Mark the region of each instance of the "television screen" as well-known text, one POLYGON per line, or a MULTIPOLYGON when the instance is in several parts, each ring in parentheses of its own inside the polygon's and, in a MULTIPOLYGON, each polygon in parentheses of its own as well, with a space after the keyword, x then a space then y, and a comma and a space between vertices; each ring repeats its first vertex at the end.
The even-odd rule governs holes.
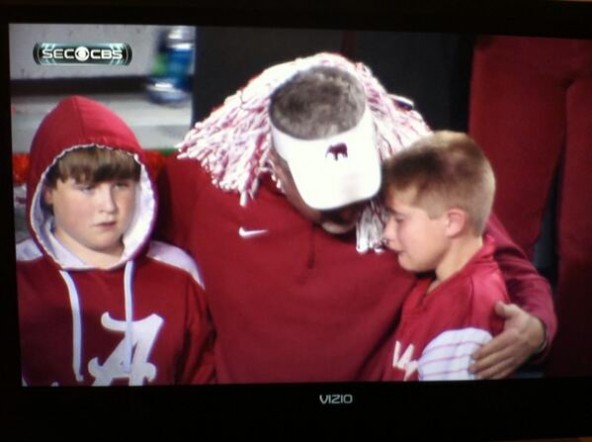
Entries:
MULTIPOLYGON (((592 308, 585 279, 592 266, 588 208, 592 91, 592 6, 584 2, 541 1, 520 3, 421 2, 413 5, 341 4, 333 7, 264 3, 252 8, 224 4, 193 6, 155 0, 147 5, 99 3, 92 5, 3 6, 3 66, 0 94, 3 103, 2 166, 4 280, 8 289, 2 299, 3 381, 9 405, 5 414, 12 422, 63 421, 68 414, 90 423, 108 416, 178 423, 186 428, 224 422, 218 432, 289 434, 298 431, 334 438, 360 433, 419 438, 434 430, 447 437, 490 441, 592 435, 590 408, 585 405, 592 389, 592 332, 587 325, 592 308), (453 271, 440 280, 446 265, 416 264, 401 215, 377 183, 357 185, 369 195, 351 197, 332 185, 345 172, 317 173, 307 156, 305 166, 291 148, 315 149, 314 141, 287 131, 268 108, 276 90, 307 69, 319 66, 342 69, 361 84, 377 137, 375 163, 407 150, 415 141, 443 131, 468 134, 487 156, 495 177, 495 197, 484 235, 476 235, 480 259, 496 267, 495 276, 482 273, 463 279, 477 255, 446 255, 453 271), (138 175, 78 163, 61 167, 63 157, 80 150, 132 152, 138 175), (481 380, 445 361, 453 358, 464 368, 480 344, 499 334, 509 356, 497 353, 498 365, 481 380), (470 296, 483 284, 488 288, 488 310, 470 296), (496 289, 511 307, 494 311, 495 293, 496 289), (411 310, 416 297, 443 300, 429 309, 424 301, 411 310), (422 336, 422 354, 417 339, 404 340, 407 329, 422 336), (115 249, 94 243, 117 237, 115 249), (247 418, 250 423, 238 430, 230 421, 247 418), (438 345, 442 356, 430 359, 426 354, 438 345), (347 201, 323 206, 325 197, 347 201)), ((321 138, 331 140, 322 161, 355 162, 355 140, 338 135, 363 129, 361 122, 321 138)), ((424 239, 419 249, 449 250, 451 233, 443 243, 424 239)))

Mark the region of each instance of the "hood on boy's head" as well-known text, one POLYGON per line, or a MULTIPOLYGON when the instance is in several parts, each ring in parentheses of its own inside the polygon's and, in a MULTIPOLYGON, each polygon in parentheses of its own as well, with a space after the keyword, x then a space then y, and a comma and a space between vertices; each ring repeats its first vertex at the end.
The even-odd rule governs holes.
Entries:
POLYGON ((27 185, 27 212, 30 231, 43 252, 50 255, 62 268, 76 268, 81 266, 57 256, 50 244, 50 240, 46 234, 46 227, 51 215, 42 209, 41 204, 44 178, 49 169, 61 156, 74 149, 93 146, 126 151, 133 155, 136 161, 142 165, 138 192, 136 198, 136 209, 132 223, 124 237, 125 248, 122 263, 132 257, 149 238, 156 217, 156 198, 154 182, 146 166, 145 156, 137 138, 125 122, 105 105, 81 96, 71 96, 61 101, 45 117, 38 128, 33 139, 30 151, 30 167, 27 185))

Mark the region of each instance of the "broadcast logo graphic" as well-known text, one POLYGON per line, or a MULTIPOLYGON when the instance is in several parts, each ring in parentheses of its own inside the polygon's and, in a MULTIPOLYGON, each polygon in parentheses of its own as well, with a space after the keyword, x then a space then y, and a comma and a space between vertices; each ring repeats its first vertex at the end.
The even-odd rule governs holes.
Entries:
POLYGON ((33 50, 33 57, 36 63, 40 65, 107 65, 122 66, 130 64, 132 57, 132 51, 130 46, 126 43, 82 43, 78 44, 68 43, 52 43, 44 42, 42 43, 36 43, 33 50))

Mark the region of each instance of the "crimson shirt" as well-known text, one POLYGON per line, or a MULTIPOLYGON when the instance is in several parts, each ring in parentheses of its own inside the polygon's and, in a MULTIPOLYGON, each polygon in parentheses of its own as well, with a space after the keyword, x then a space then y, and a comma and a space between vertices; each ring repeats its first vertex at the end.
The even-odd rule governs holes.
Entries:
MULTIPOLYGON (((353 235, 334 236, 304 218, 276 188, 268 175, 263 176, 256 197, 243 208, 238 193, 221 190, 213 184, 210 176, 196 160, 170 157, 160 177, 159 188, 162 198, 159 230, 164 239, 186 250, 197 262, 203 275, 206 293, 216 331, 215 355, 218 380, 225 383, 356 381, 376 381, 382 379, 390 344, 403 301, 413 288, 416 276, 400 268, 393 253, 357 253, 353 235), (244 230, 261 232, 244 236, 244 230)), ((512 300, 543 320, 551 340, 555 330, 555 319, 549 285, 534 269, 493 217, 487 228, 497 242, 495 256, 501 268, 512 300)))
POLYGON ((509 299, 499 267, 492 257, 496 245, 490 236, 486 236, 483 247, 473 256, 465 266, 427 294, 432 278, 426 277, 419 279, 416 286, 404 303, 400 322, 394 337, 385 373, 385 380, 454 380, 471 379, 472 375, 468 371, 470 356, 478 347, 488 341, 503 330, 503 320, 494 313, 494 305, 499 301, 508 303, 509 299))

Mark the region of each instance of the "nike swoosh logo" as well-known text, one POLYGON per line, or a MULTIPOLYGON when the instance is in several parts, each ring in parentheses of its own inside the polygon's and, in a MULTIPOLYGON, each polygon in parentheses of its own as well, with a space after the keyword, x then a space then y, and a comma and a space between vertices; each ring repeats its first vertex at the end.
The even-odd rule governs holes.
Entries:
POLYGON ((240 227, 238 232, 240 237, 243 238, 249 238, 261 235, 267 232, 268 231, 263 229, 255 230, 248 230, 242 227, 240 227))

